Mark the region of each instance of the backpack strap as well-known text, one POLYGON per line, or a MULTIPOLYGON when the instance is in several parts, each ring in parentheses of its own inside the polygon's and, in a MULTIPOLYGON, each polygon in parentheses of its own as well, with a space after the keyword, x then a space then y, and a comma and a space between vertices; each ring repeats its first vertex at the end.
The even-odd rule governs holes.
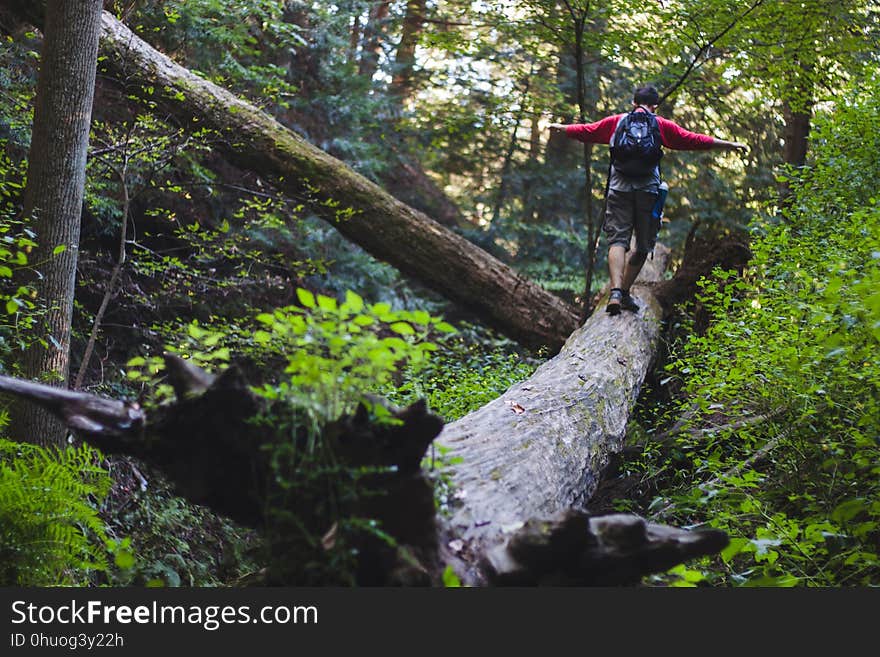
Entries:
POLYGON ((615 144, 618 137, 624 128, 624 121, 627 121, 635 111, 635 110, 621 114, 611 138, 609 146, 610 146, 609 171, 608 176, 608 180, 606 184, 606 197, 610 183, 611 170, 615 157, 615 144))

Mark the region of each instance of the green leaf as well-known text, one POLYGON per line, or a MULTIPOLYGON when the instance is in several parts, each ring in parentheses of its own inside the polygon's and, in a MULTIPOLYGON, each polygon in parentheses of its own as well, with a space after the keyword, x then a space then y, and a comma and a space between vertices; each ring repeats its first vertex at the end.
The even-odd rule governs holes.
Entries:
POLYGON ((116 565, 122 569, 128 569, 133 567, 135 563, 135 559, 132 553, 126 550, 123 550, 116 553, 114 559, 116 565))
POLYGON ((364 307, 364 302, 361 296, 352 291, 347 290, 345 294, 345 305, 351 313, 360 313, 364 307))
POLYGON ((444 587, 453 588, 461 587, 461 582, 460 580, 454 571, 451 565, 447 565, 444 571, 442 576, 443 582, 444 587))
POLYGON ((415 331, 411 325, 405 322, 395 322, 390 325, 390 329, 399 334, 404 335, 414 335, 415 331))
POLYGON ((67 248, 67 246, 63 244, 56 246, 53 250, 52 254, 53 256, 58 255, 64 252, 67 248))
POLYGON ((312 309, 316 307, 315 297, 313 293, 308 290, 299 287, 296 291, 297 297, 300 302, 304 307, 312 309))
POLYGON ((322 310, 329 312, 335 311, 337 308, 337 302, 335 298, 329 297, 322 295, 318 295, 317 298, 318 307, 322 310))
POLYGON ((845 501, 837 506, 833 511, 831 515, 832 520, 842 523, 845 523, 851 520, 866 509, 865 500, 857 498, 845 501))
POLYGON ((430 323, 431 317, 429 313, 425 311, 417 310, 412 313, 412 321, 418 324, 423 325, 427 325, 430 323))
POLYGON ((748 587, 794 587, 799 583, 800 578, 790 575, 783 575, 779 576, 763 576, 751 579, 744 583, 743 586, 748 587))
POLYGON ((729 563, 734 556, 753 547, 750 541, 745 538, 732 538, 729 543, 728 546, 721 551, 720 556, 725 563, 729 563))

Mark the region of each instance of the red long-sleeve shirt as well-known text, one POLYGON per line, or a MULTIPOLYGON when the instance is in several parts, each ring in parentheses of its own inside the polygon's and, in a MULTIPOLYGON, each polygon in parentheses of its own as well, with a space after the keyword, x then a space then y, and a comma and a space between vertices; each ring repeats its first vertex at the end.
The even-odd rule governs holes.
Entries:
MULTIPOLYGON (((709 150, 712 146, 715 139, 711 136, 687 131, 670 120, 656 116, 658 123, 663 146, 677 150, 709 150)), ((595 123, 567 125, 565 133, 568 137, 589 143, 602 143, 609 144, 620 119, 625 114, 611 115, 595 123)))

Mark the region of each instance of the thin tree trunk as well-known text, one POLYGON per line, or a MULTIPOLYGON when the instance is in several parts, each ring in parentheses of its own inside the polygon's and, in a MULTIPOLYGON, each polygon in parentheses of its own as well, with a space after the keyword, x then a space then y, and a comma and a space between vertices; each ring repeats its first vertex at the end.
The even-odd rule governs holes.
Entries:
POLYGON ((541 147, 541 137, 540 114, 537 108, 533 108, 530 123, 529 159, 530 166, 538 166, 541 147))
MULTIPOLYGON (((47 4, 40 72, 38 83, 24 203, 24 216, 32 218, 38 244, 31 262, 32 269, 40 274, 36 283, 39 295, 50 307, 38 325, 36 338, 45 344, 36 343, 26 351, 23 361, 23 375, 29 379, 46 380, 62 386, 66 385, 69 373, 70 338, 80 226, 85 180, 85 168, 92 109, 102 0, 58 0, 47 4)), ((62 444, 66 428, 43 410, 29 404, 20 404, 13 409, 10 433, 15 438, 47 444, 62 444)))
MULTIPOLYGON (((813 103, 813 87, 814 69, 813 65, 799 62, 790 82, 789 96, 783 100, 783 115, 785 123, 783 134, 784 138, 783 160, 787 165, 797 168, 804 166, 806 161, 813 103)), ((787 205, 790 200, 791 191, 789 181, 783 180, 779 187, 779 193, 780 205, 787 205)))
MULTIPOLYGON (((585 282, 582 300, 581 319, 585 320, 593 310, 592 303, 592 290, 595 271, 596 249, 600 235, 593 207, 592 154, 592 144, 584 143, 582 147, 582 161, 584 169, 584 217, 587 230, 587 247, 583 257, 585 282)), ((577 13, 570 5, 570 11, 575 22, 575 39, 574 48, 575 68, 577 77, 576 92, 580 123, 585 123, 595 110, 597 102, 596 94, 587 95, 587 54, 585 47, 586 24, 590 14, 591 6, 588 1, 577 13)), ((594 52, 595 57, 600 55, 594 52)))
POLYGON ((537 220, 537 205, 534 193, 536 173, 540 166, 540 157, 542 141, 542 134, 540 122, 540 111, 533 107, 531 111, 529 130, 530 130, 528 159, 526 169, 528 174, 524 182, 522 192, 522 199, 524 210, 523 215, 526 222, 531 222, 537 220))
POLYGON ((518 134, 524 118, 529 95, 531 79, 534 73, 534 67, 532 67, 523 82, 523 88, 520 99, 519 108, 515 116, 513 128, 511 132, 509 143, 504 156, 500 177, 499 187, 496 196, 491 220, 493 224, 499 217, 502 208, 506 200, 507 187, 514 156, 516 152, 518 140, 518 134))
POLYGON ((72 386, 73 390, 80 390, 84 381, 102 323, 104 315, 115 292, 117 283, 126 262, 126 250, 127 232, 131 200, 128 184, 128 154, 126 150, 121 166, 112 168, 119 179, 122 196, 121 224, 116 263, 113 268, 102 300, 93 320, 92 327, 76 377, 72 386))
MULTIPOLYGON (((572 58, 572 49, 558 45, 558 60, 555 72, 555 85, 564 93, 564 114, 561 110, 553 120, 560 120, 565 123, 576 122, 577 116, 568 113, 568 108, 577 105, 577 90, 575 85, 571 84, 575 63, 572 58)), ((551 172, 569 171, 575 166, 572 160, 573 142, 562 132, 550 131, 544 151, 544 169, 551 172)), ((538 221, 542 223, 556 220, 561 215, 573 215, 578 209, 570 190, 559 192, 544 192, 544 201, 538 208, 538 221)))
MULTIPOLYGON (((593 214, 592 181, 592 144, 583 143, 584 187, 584 213, 587 230, 587 251, 584 255, 585 285, 583 296, 581 316, 584 320, 592 311, 592 287, 595 265, 595 251, 594 244, 598 236, 595 218, 593 214)), ((576 32, 576 44, 575 55, 577 78, 577 93, 580 123, 585 123, 587 119, 586 71, 585 54, 583 48, 583 25, 576 32)))
POLYGON ((787 164, 797 167, 803 166, 806 161, 808 146, 808 139, 811 126, 811 109, 793 110, 791 103, 785 102, 783 112, 785 121, 784 138, 784 160, 787 164))
POLYGON ((357 50, 361 37, 361 30, 360 17, 359 15, 355 15, 352 20, 352 24, 350 33, 348 57, 350 62, 354 62, 356 60, 357 50))

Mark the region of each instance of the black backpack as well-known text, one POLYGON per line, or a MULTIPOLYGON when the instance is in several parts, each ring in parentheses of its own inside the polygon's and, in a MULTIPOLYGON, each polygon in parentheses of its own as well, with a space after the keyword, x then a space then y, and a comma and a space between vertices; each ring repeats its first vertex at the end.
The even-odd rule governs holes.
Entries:
POLYGON ((658 121, 653 113, 642 110, 635 110, 620 118, 611 143, 611 163, 615 170, 626 177, 645 177, 651 174, 658 165, 663 154, 661 149, 662 143, 658 121))

